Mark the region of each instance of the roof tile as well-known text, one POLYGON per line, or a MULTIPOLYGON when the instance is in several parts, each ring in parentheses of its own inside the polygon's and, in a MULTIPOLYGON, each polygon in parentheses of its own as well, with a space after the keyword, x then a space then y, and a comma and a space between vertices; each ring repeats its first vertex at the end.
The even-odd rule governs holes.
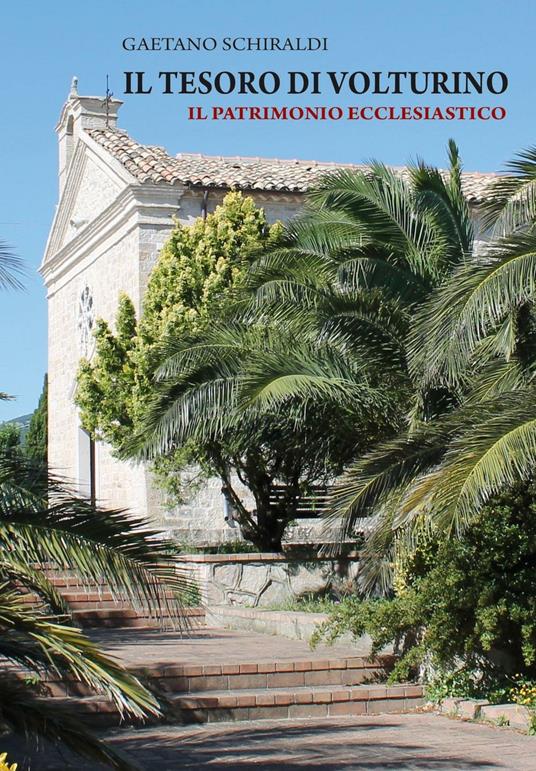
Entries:
MULTIPOLYGON (((342 164, 311 161, 272 159, 256 157, 238 157, 210 156, 194 153, 182 153, 175 156, 169 155, 163 147, 143 145, 130 138, 123 130, 107 128, 103 129, 85 129, 90 137, 109 152, 115 158, 140 182, 179 184, 227 189, 256 190, 301 193, 306 192, 316 185, 323 174, 340 168, 365 169, 364 164, 342 164)), ((477 203, 486 199, 488 189, 497 176, 489 173, 463 172, 462 180, 465 193, 469 201, 477 203)), ((400 173, 404 175, 405 169, 399 168, 400 173)))

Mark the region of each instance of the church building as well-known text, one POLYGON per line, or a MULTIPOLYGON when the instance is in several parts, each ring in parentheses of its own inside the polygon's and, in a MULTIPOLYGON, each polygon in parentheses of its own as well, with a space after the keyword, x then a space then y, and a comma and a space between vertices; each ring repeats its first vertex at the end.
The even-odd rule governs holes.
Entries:
MULTIPOLYGON (((132 300, 139 315, 148 278, 160 250, 172 231, 174 218, 186 225, 216 208, 228 190, 241 190, 263 208, 269 221, 286 221, 299 211, 307 191, 317 183, 322 174, 341 165, 336 164, 261 158, 208 156, 189 153, 170 154, 162 147, 140 144, 116 126, 121 100, 79 95, 75 78, 68 98, 63 107, 56 129, 59 147, 59 199, 40 270, 48 293, 49 464, 55 472, 72 481, 80 493, 90 496, 105 506, 127 508, 137 514, 146 515, 187 542, 216 542, 229 536, 219 481, 211 482, 188 501, 172 510, 166 509, 146 467, 116 460, 106 444, 92 441, 81 427, 74 397, 79 358, 92 356, 94 322, 101 316, 113 325, 120 292, 125 292, 132 300)), ((493 176, 484 174, 464 173, 464 187, 475 213, 493 176)), ((366 155, 366 148, 356 147, 356 154, 366 155)))

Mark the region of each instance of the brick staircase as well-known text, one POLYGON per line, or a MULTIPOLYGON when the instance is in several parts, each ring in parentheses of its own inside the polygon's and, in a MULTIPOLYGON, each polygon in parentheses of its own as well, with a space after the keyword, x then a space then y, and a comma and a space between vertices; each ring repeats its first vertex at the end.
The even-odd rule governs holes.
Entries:
POLYGON ((158 679, 160 688, 170 695, 170 699, 184 722, 217 722, 225 720, 253 720, 351 715, 406 711, 422 703, 422 688, 409 685, 389 687, 377 683, 385 677, 386 669, 391 663, 390 657, 372 662, 361 657, 324 660, 306 660, 290 662, 272 662, 176 668, 158 679))
MULTIPOLYGON (((331 717, 404 712, 414 710, 423 703, 423 687, 412 684, 384 685, 385 679, 395 659, 390 655, 383 655, 373 660, 357 653, 355 646, 311 652, 305 642, 244 631, 206 628, 204 608, 185 608, 191 631, 186 637, 177 632, 163 631, 156 620, 135 609, 126 599, 116 601, 104 581, 86 589, 75 575, 49 574, 49 578, 73 610, 75 620, 112 655, 122 659, 130 670, 143 677, 162 702, 165 715, 156 723, 183 724, 229 721, 331 717)), ((82 682, 51 679, 44 683, 48 699, 95 727, 103 728, 121 725, 121 717, 114 704, 102 697, 93 695, 82 682)))
MULTIPOLYGON (((392 656, 384 656, 374 661, 361 657, 344 657, 324 660, 312 658, 294 661, 205 665, 166 665, 132 669, 147 678, 152 689, 162 697, 166 706, 165 723, 180 724, 232 721, 326 717, 407 712, 423 704, 422 686, 410 684, 387 685, 380 683, 392 663, 392 656)), ((67 687, 61 682, 48 682, 49 693, 57 703, 67 707, 83 721, 101 728, 120 725, 120 717, 113 704, 100 697, 89 696, 87 690, 78 683, 72 683, 67 687)))
MULTIPOLYGON (((75 622, 84 629, 101 628, 157 628, 161 626, 154 618, 140 610, 133 608, 131 602, 126 599, 116 600, 104 580, 99 583, 93 583, 89 588, 74 574, 48 572, 48 578, 72 610, 75 622)), ((182 615, 192 624, 203 624, 205 620, 205 609, 200 607, 183 608, 182 615)), ((169 617, 164 607, 161 614, 164 620, 169 617)))

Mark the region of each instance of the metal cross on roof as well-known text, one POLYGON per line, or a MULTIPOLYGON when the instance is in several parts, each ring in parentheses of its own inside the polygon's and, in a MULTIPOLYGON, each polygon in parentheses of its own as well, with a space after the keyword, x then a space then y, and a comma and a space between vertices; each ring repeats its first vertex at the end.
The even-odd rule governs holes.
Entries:
POLYGON ((106 127, 109 127, 110 101, 111 102, 114 93, 110 91, 109 86, 109 77, 107 73, 106 78, 106 94, 105 98, 102 103, 105 108, 106 120, 105 118, 106 127))

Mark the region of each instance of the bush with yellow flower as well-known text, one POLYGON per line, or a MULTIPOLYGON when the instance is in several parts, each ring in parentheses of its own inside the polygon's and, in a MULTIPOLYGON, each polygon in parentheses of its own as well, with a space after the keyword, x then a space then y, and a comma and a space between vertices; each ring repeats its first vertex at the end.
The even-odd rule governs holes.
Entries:
POLYGON ((17 763, 9 764, 7 760, 7 753, 3 752, 0 756, 0 771, 17 771, 17 763))

